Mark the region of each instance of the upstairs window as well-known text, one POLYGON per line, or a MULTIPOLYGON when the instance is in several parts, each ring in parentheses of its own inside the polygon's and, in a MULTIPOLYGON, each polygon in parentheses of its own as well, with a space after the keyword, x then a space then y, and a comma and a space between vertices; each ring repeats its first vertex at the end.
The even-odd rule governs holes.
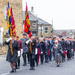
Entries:
POLYGON ((45 27, 45 34, 49 33, 48 32, 48 27, 45 27))

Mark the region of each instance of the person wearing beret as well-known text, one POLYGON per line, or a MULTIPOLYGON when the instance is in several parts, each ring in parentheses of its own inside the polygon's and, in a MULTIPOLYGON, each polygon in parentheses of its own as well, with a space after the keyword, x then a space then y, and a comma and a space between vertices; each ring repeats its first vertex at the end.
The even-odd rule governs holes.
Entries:
POLYGON ((16 65, 17 61, 18 51, 20 51, 19 43, 15 40, 15 36, 13 35, 12 34, 12 38, 6 38, 5 44, 9 45, 8 46, 8 49, 6 61, 10 62, 10 63, 12 70, 11 69, 10 73, 16 72, 16 65), (11 41, 12 39, 12 43, 11 41), (13 50, 13 54, 12 52, 13 50), (11 44, 12 44, 12 45, 11 46, 11 44), (12 50, 11 51, 11 49, 12 49, 12 50))
POLYGON ((29 49, 28 48, 28 44, 27 46, 26 42, 28 39, 26 37, 26 33, 24 33, 23 36, 22 40, 21 38, 23 49, 23 54, 22 52, 23 61, 24 62, 23 65, 24 66, 28 65, 27 64, 26 56, 29 49))

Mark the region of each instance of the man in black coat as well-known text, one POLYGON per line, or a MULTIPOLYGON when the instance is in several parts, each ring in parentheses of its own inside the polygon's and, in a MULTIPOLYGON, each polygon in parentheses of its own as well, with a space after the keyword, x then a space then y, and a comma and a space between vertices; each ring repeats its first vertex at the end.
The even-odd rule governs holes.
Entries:
POLYGON ((26 42, 29 46, 29 48, 30 52, 29 50, 30 56, 30 70, 36 70, 34 69, 35 65, 35 53, 36 43, 35 36, 31 36, 31 38, 26 42))
POLYGON ((45 63, 48 63, 48 54, 50 50, 50 42, 49 42, 47 37, 45 37, 45 63))

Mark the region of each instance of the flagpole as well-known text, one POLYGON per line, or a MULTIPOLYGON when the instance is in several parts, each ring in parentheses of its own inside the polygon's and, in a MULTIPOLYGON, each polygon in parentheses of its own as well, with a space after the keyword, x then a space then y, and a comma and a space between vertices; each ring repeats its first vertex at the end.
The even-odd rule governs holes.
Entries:
MULTIPOLYGON (((13 56, 13 50, 12 43, 12 39, 11 41, 11 53, 13 56)), ((12 37, 12 28, 10 29, 11 35, 10 37, 12 37)))

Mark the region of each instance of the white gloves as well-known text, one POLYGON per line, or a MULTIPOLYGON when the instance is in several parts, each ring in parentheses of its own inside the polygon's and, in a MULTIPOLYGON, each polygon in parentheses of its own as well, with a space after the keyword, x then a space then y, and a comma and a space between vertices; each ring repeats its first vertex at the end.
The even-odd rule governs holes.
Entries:
POLYGON ((19 50, 18 53, 18 57, 22 55, 21 54, 19 50))
POLYGON ((36 56, 38 52, 36 51, 38 51, 36 47, 35 50, 35 54, 36 56))
POLYGON ((12 40, 11 36, 10 38, 6 38, 6 40, 7 44, 10 40, 12 40))
POLYGON ((23 49, 21 49, 21 56, 23 53, 23 49))
POLYGON ((26 45, 27 44, 32 40, 30 39, 26 41, 26 45))

